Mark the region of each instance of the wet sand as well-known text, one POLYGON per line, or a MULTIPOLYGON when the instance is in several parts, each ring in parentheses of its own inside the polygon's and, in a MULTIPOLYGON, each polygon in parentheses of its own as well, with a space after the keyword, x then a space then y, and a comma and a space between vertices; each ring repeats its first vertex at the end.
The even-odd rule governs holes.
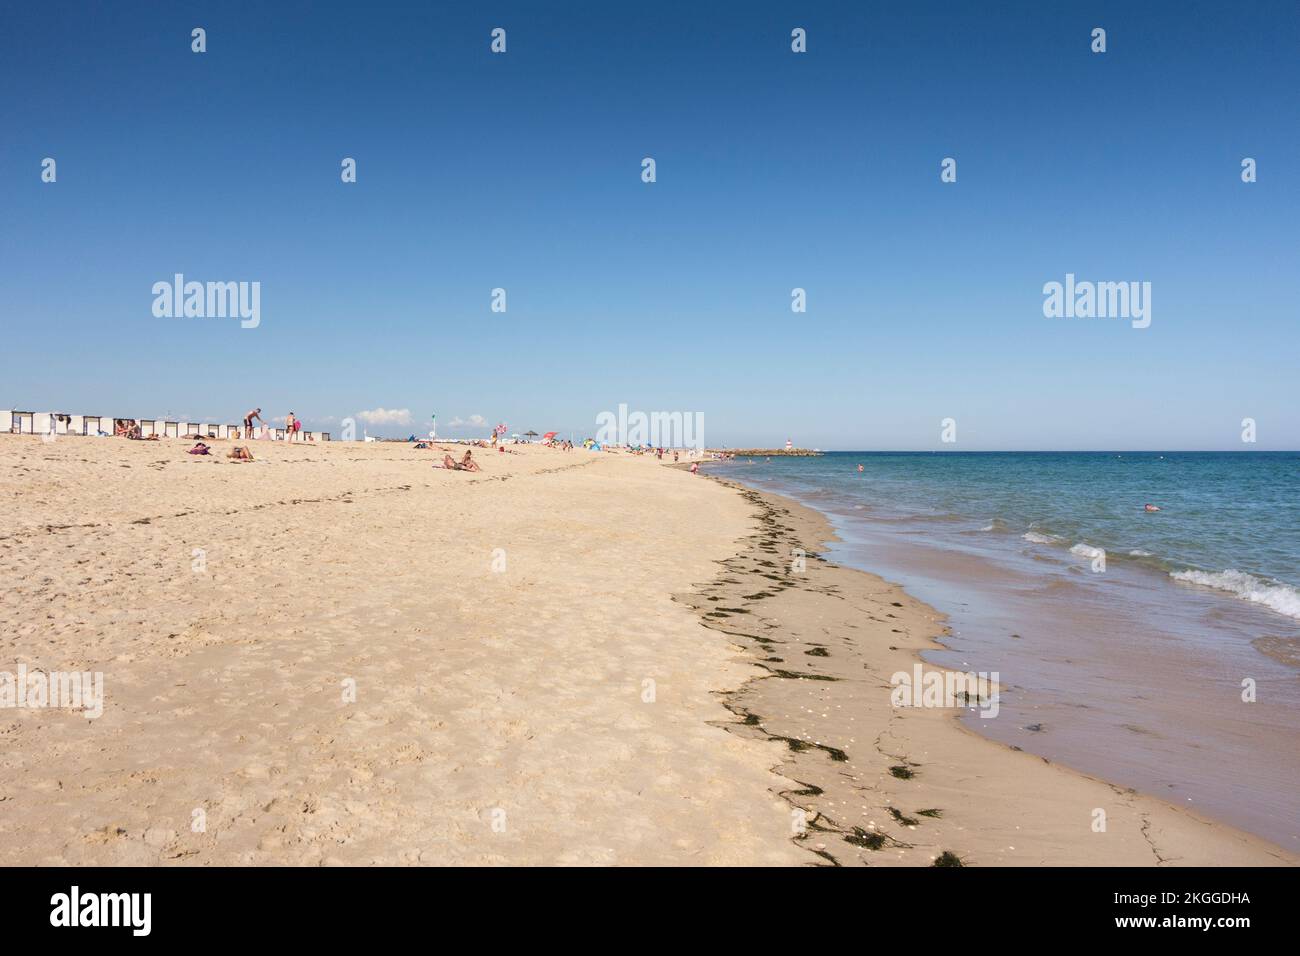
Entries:
POLYGON ((891 674, 912 669, 919 655, 940 651, 946 623, 936 611, 876 576, 831 564, 818 554, 834 534, 826 518, 784 497, 734 486, 759 513, 759 529, 706 590, 680 599, 695 607, 707 626, 723 633, 755 657, 765 674, 726 698, 740 722, 732 732, 781 741, 788 751, 780 772, 790 781, 783 793, 807 832, 799 841, 829 865, 1217 865, 1295 865, 1296 856, 1262 839, 1149 796, 1083 774, 970 732, 958 717, 975 709, 894 708, 890 703, 891 674), (790 570, 795 548, 808 553, 803 574, 790 570))
POLYGON ((1091 570, 1088 561, 1062 548, 1024 541, 1018 534, 990 533, 915 520, 893 521, 822 501, 816 508, 831 521, 837 538, 828 550, 838 563, 877 572, 948 615, 942 649, 925 652, 925 659, 941 667, 999 672, 1002 689, 998 718, 962 717, 967 726, 994 739, 1247 830, 1294 852, 1300 849, 1300 681, 1282 657, 1287 640, 1251 637, 1291 624, 1271 611, 1215 592, 1171 582, 1166 574, 1135 562, 1113 559, 1102 575, 1091 570), (1250 678, 1255 699, 1243 699, 1243 681, 1250 678))

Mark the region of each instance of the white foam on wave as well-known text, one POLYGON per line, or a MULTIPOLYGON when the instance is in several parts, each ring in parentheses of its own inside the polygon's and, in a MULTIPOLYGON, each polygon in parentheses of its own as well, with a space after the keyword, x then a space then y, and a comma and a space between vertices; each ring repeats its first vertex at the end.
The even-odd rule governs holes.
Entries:
POLYGON ((1083 557, 1094 559, 1106 555, 1104 549, 1094 547, 1083 542, 1076 544, 1069 549, 1072 554, 1083 557))
POLYGON ((1058 543, 1060 539, 1051 535, 1046 535, 1032 531, 1028 531, 1021 536, 1023 540, 1033 543, 1050 545, 1058 543))
POLYGON ((1153 556, 1153 553, 1142 549, 1133 549, 1128 552, 1129 556, 1138 557, 1144 557, 1153 556))
POLYGON ((1231 593, 1244 600, 1263 605, 1289 617, 1300 619, 1300 593, 1290 586, 1266 581, 1244 572, 1230 569, 1221 572, 1185 571, 1170 572, 1171 579, 1199 585, 1231 593))

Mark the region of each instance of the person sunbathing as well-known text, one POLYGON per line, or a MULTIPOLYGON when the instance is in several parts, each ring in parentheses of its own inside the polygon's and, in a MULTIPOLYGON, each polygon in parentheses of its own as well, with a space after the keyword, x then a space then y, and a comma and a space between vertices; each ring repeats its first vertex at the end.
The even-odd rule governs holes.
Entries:
POLYGON ((480 466, 472 460, 472 452, 467 450, 461 461, 459 466, 460 470, 477 471, 481 471, 480 466))
POLYGON ((210 450, 208 446, 202 442, 197 442, 195 446, 189 449, 188 453, 194 455, 210 455, 210 450))
POLYGON ((449 470, 460 470, 460 465, 448 454, 444 454, 444 458, 442 464, 442 468, 449 470))
POLYGON ((236 446, 228 453, 227 457, 236 461, 253 461, 254 459, 247 447, 243 446, 236 446))

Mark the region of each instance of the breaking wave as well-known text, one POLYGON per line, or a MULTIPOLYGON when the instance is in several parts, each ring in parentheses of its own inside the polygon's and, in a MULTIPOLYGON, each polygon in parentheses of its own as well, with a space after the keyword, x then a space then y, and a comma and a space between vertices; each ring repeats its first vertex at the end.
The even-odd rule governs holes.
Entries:
POLYGON ((1265 580, 1244 572, 1231 569, 1220 572, 1209 572, 1190 570, 1170 572, 1170 577, 1178 581, 1202 586, 1230 593, 1243 600, 1263 605, 1289 617, 1300 619, 1300 592, 1291 586, 1265 580))

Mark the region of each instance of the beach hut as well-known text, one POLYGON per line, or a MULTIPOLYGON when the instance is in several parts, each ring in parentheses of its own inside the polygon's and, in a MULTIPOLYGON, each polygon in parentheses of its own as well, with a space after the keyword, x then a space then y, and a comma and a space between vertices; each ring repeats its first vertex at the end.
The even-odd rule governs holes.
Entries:
POLYGON ((322 441, 330 441, 331 437, 330 433, 326 432, 322 432, 320 437, 322 441))
POLYGON ((180 423, 173 421, 164 421, 163 426, 163 437, 179 437, 180 433, 180 423))
POLYGON ((140 432, 142 437, 146 438, 157 434, 158 420, 142 419, 138 421, 140 428, 140 432))
POLYGON ((32 413, 19 410, 15 410, 9 413, 11 421, 10 427, 10 431, 17 433, 30 433, 31 429, 31 423, 30 421, 32 413))
POLYGON ((0 410, 0 432, 7 433, 14 431, 14 412, 11 410, 0 410))

